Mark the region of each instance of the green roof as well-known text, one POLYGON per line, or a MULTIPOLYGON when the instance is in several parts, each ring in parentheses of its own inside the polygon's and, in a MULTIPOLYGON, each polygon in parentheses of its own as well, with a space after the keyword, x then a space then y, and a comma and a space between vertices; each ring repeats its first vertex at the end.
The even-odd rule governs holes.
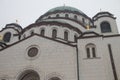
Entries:
POLYGON ((49 10, 48 12, 53 12, 57 10, 63 11, 66 10, 75 11, 85 15, 83 12, 78 9, 74 8, 75 7, 65 6, 59 6, 61 7, 57 7, 49 10))

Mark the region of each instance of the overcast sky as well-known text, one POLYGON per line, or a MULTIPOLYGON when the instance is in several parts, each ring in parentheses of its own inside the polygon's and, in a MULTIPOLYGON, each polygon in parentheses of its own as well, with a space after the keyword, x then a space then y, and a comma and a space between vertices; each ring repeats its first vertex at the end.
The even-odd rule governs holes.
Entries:
POLYGON ((23 28, 35 22, 38 18, 49 10, 55 7, 62 6, 65 4, 67 6, 75 7, 76 8, 80 10, 90 17, 92 18, 93 16, 99 12, 100 12, 100 8, 102 12, 103 11, 108 11, 113 14, 114 14, 115 17, 117 17, 116 22, 117 20, 117 24, 119 28, 120 31, 120 0, 0 0, 0 29, 4 27, 6 26, 4 25, 11 23, 15 23, 17 19, 18 20, 18 24, 20 24, 23 28))

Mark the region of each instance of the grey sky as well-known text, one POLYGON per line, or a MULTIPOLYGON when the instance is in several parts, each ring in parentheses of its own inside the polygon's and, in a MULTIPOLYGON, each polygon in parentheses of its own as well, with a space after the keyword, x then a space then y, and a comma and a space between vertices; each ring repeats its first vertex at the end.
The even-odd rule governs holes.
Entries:
POLYGON ((18 22, 18 24, 20 24, 23 28, 31 24, 32 22, 33 24, 36 20, 37 19, 43 14, 47 12, 48 10, 58 6, 64 6, 62 5, 66 4, 64 5, 74 7, 82 11, 87 15, 90 17, 92 17, 100 11, 101 8, 101 11, 108 11, 113 14, 114 14, 115 17, 117 17, 116 22, 117 20, 117 24, 119 28, 120 31, 120 28, 120 0, 0 0, 0 29, 4 27, 6 26, 4 25, 11 23, 15 23, 17 18, 18 22))

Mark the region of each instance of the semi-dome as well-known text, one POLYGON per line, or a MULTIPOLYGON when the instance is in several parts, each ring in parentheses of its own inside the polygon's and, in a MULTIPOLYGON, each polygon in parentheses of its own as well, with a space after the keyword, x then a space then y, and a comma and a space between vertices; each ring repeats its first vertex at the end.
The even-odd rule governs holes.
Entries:
POLYGON ((19 24, 15 23, 9 23, 11 24, 7 24, 6 27, 6 28, 10 28, 8 27, 13 28, 19 30, 17 31, 22 31, 22 28, 19 24))

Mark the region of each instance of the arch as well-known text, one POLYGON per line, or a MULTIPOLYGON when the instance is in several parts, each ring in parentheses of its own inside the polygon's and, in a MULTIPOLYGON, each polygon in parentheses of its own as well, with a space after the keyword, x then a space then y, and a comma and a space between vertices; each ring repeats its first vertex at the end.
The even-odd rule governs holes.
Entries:
POLYGON ((58 13, 56 16, 56 17, 60 17, 58 13))
POLYGON ((57 36, 57 31, 58 30, 54 29, 52 31, 52 38, 56 38, 57 36))
POLYGON ((40 80, 40 76, 39 75, 36 71, 32 70, 27 70, 22 73, 20 75, 18 79, 19 80, 40 80))
POLYGON ((96 46, 92 43, 90 43, 86 45, 86 48, 87 58, 95 58, 96 56, 96 46))
POLYGON ((64 40, 68 41, 68 37, 69 35, 67 30, 65 30, 64 33, 64 40))
POLYGON ((51 72, 53 73, 48 74, 45 79, 46 80, 64 80, 64 78, 62 74, 55 72, 51 72))
POLYGON ((45 35, 45 29, 43 29, 45 28, 41 29, 40 35, 43 36, 45 35))
POLYGON ((103 21, 102 23, 101 21, 100 28, 101 26, 101 31, 102 33, 111 32, 111 27, 109 22, 105 21, 103 21))
POLYGON ((74 34, 74 41, 77 42, 77 39, 78 35, 76 34, 74 34))
POLYGON ((65 17, 68 18, 70 16, 67 14, 65 14, 65 17))
POLYGON ((11 34, 12 33, 8 32, 4 34, 4 39, 3 37, 4 42, 10 42, 11 34))
POLYGON ((77 15, 74 15, 74 19, 77 20, 77 15))
POLYGON ((48 16, 49 20, 51 17, 52 16, 48 16))
POLYGON ((32 36, 34 34, 34 30, 31 30, 30 33, 32 36))
POLYGON ((49 80, 62 80, 58 77, 50 77, 52 78, 48 79, 49 80))

